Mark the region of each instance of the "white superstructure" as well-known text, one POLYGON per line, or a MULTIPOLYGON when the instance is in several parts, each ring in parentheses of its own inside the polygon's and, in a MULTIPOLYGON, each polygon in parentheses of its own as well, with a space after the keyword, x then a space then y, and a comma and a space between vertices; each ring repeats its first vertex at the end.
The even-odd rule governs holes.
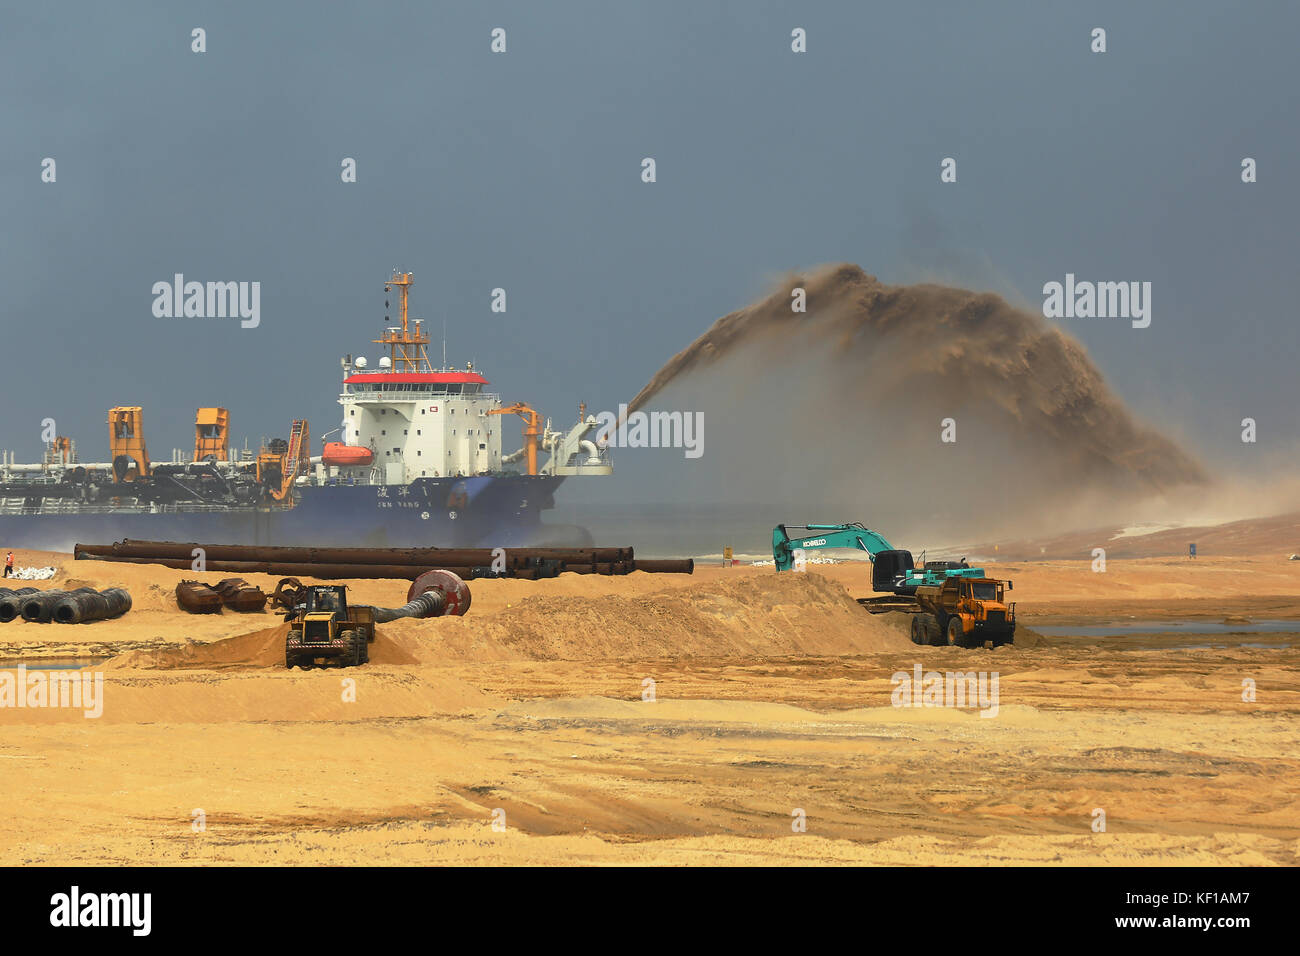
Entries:
POLYGON ((488 416, 487 411, 501 407, 500 395, 486 391, 489 382, 472 368, 408 372, 381 367, 379 371, 369 371, 359 362, 343 359, 343 390, 338 401, 343 409, 342 444, 370 450, 374 459, 360 468, 377 468, 384 484, 405 484, 418 477, 464 476, 500 472, 502 465, 501 416, 488 416))
POLYGON ((580 409, 579 422, 565 433, 551 430, 549 419, 543 429, 538 414, 522 402, 504 408, 499 395, 486 390, 490 383, 468 363, 463 370, 445 367, 433 370, 427 358, 428 337, 419 319, 409 319, 409 296, 412 274, 395 272, 384 290, 398 289, 400 325, 387 328, 377 343, 389 351, 372 371, 365 357, 342 359, 343 387, 339 400, 343 410, 340 441, 325 444, 321 457, 312 461, 318 466, 317 480, 338 478, 370 484, 404 485, 420 478, 466 477, 501 473, 504 465, 525 459, 527 475, 607 475, 613 472, 607 450, 591 440, 599 422, 580 409), (524 449, 503 458, 501 430, 515 413, 524 419, 524 449), (536 457, 540 451, 550 452, 551 459, 539 468, 536 457))

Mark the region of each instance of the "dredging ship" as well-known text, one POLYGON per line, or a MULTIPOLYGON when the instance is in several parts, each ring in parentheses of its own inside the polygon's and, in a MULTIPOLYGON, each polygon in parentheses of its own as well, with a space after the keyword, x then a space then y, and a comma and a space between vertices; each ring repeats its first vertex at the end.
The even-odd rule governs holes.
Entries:
POLYGON ((343 357, 340 437, 313 454, 307 420, 293 421, 288 438, 272 440, 256 452, 232 449, 228 410, 216 406, 197 409, 193 459, 174 453, 171 463, 151 463, 144 440, 142 407, 120 405, 109 410, 110 460, 80 464, 70 438, 54 436, 40 464, 17 464, 6 451, 0 464, 0 546, 69 551, 75 542, 136 539, 310 546, 485 547, 591 544, 585 528, 543 523, 541 514, 554 506, 554 493, 567 476, 612 474, 608 449, 595 438, 599 422, 581 406, 575 426, 556 431, 526 404, 505 405, 471 362, 462 369, 430 366, 424 323, 408 318, 412 273, 395 271, 384 290, 398 290, 400 322, 373 341, 386 351, 372 371, 365 357, 343 357), (503 415, 522 418, 523 447, 509 455, 502 452, 503 415))

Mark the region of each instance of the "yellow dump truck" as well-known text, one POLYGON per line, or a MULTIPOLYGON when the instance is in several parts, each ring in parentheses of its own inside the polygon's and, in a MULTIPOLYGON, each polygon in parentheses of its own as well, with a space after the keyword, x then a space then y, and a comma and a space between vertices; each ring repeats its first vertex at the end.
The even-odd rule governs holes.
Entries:
POLYGON ((911 633, 913 642, 921 645, 990 646, 1013 642, 1015 626, 1015 603, 1005 601, 1005 592, 1012 589, 1012 582, 983 577, 977 578, 949 577, 939 584, 918 586, 914 596, 921 610, 912 616, 911 633))

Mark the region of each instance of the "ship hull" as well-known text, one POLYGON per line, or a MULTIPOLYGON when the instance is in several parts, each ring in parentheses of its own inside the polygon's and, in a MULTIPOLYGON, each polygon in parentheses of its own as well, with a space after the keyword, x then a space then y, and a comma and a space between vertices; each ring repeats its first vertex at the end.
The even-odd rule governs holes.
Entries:
POLYGON ((459 478, 420 478, 407 485, 351 485, 344 483, 300 487, 294 508, 227 508, 202 510, 129 508, 52 509, 34 501, 21 509, 0 513, 0 547, 69 551, 75 543, 103 543, 124 538, 210 543, 334 547, 517 547, 550 544, 588 545, 591 537, 580 527, 547 525, 541 520, 542 512, 554 506, 553 496, 563 477, 506 475, 459 478))

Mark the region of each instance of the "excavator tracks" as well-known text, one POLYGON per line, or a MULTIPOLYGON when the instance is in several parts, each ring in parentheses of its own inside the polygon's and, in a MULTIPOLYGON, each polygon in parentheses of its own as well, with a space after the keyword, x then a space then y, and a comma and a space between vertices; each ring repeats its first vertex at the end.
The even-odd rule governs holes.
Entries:
POLYGON ((857 598, 857 603, 871 613, 876 614, 897 611, 907 613, 915 613, 920 610, 919 604, 913 598, 896 595, 887 595, 887 596, 867 598, 857 598))

